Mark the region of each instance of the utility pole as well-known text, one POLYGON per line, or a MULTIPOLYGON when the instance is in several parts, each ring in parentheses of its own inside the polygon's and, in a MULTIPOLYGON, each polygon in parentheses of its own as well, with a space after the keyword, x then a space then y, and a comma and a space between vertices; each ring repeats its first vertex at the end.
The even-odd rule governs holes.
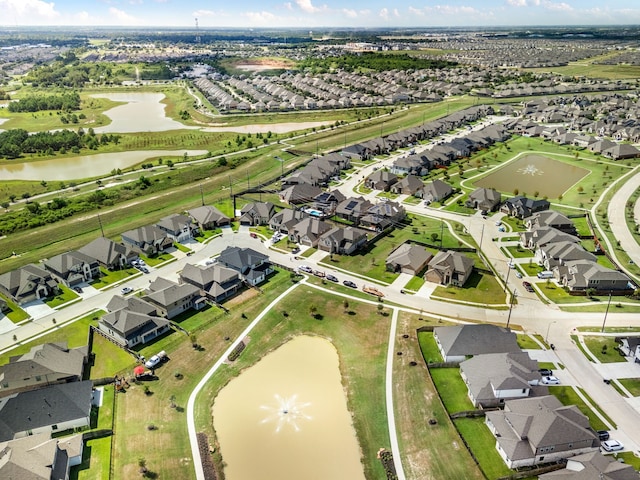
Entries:
POLYGON ((199 184, 201 196, 201 203, 203 207, 205 205, 204 198, 203 189, 202 184, 199 184))
POLYGON ((101 218, 99 213, 98 212, 97 216, 99 224, 99 225, 101 232, 101 236, 104 237, 106 237, 105 236, 102 223, 101 222, 101 218))
POLYGON ((506 326, 507 330, 509 328, 510 320, 514 303, 517 296, 516 291, 514 290, 511 296, 510 306, 506 326))
POLYGON ((601 333, 604 333, 607 316, 611 301, 612 293, 610 290, 608 297, 608 301, 604 316, 602 327, 601 329, 601 333))

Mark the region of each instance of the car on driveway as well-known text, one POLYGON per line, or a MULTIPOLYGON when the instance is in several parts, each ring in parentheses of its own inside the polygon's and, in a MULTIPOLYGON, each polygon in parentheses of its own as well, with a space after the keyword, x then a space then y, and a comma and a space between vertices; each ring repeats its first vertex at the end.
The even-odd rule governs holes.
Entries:
POLYGON ((560 382, 558 378, 554 376, 546 376, 542 378, 542 383, 546 385, 556 385, 560 384, 560 382))
POLYGON ((78 293, 82 293, 83 291, 81 287, 75 286, 77 287, 73 287, 73 290, 78 293))
POLYGON ((553 371, 551 369, 543 368, 542 368, 537 371, 543 376, 551 376, 553 375, 553 371))
POLYGON ((357 288, 357 284, 349 280, 344 280, 343 283, 346 286, 352 288, 357 288))
POLYGON ((121 289, 121 293, 124 295, 133 292, 133 289, 129 287, 124 287, 121 289))
POLYGON ((619 451, 624 449, 624 445, 618 441, 616 440, 607 440, 601 443, 601 445, 602 449, 608 452, 619 451))
POLYGON ((601 442, 604 441, 609 440, 610 436, 609 432, 606 430, 599 430, 597 432, 599 439, 601 442))
POLYGON ((293 248, 291 252, 294 254, 296 254, 300 252, 301 251, 300 247, 297 247, 293 248))
POLYGON ((333 275, 329 274, 327 276, 326 274, 326 279, 332 282, 336 282, 335 283, 339 282, 338 278, 333 275))

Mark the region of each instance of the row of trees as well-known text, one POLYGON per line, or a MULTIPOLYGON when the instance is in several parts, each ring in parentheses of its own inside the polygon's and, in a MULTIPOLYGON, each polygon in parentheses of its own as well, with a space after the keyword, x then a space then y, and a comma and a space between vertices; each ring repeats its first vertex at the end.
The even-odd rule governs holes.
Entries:
POLYGON ((9 112, 33 112, 51 110, 56 110, 68 112, 75 110, 79 110, 81 101, 78 92, 69 92, 59 95, 28 95, 18 101, 12 102, 7 106, 9 112))
POLYGON ((43 154, 52 155, 56 152, 64 154, 68 151, 79 153, 81 148, 97 149, 99 145, 105 145, 111 143, 119 144, 120 136, 116 135, 104 134, 99 137, 94 133, 93 129, 89 129, 87 134, 82 128, 77 131, 63 130, 52 132, 39 132, 31 135, 24 129, 12 129, 0 133, 0 156, 9 159, 19 158, 22 154, 43 154))
POLYGON ((359 55, 344 55, 339 57, 313 58, 309 58, 302 61, 299 65, 301 70, 309 69, 321 71, 328 71, 332 69, 339 69, 347 71, 354 71, 362 69, 367 69, 377 71, 422 69, 455 67, 458 63, 443 60, 423 58, 410 56, 406 54, 392 55, 370 52, 359 55))

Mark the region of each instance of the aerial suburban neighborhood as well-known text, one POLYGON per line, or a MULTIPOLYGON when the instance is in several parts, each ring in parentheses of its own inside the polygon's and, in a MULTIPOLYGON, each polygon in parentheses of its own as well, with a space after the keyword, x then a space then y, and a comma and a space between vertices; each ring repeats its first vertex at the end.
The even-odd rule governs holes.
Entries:
POLYGON ((0 29, 0 478, 61 480, 156 478, 249 480, 257 478, 388 479, 638 479, 640 467, 640 144, 640 29, 591 28, 589 35, 573 27, 338 30, 201 29, 196 18, 195 29, 102 28, 80 34, 66 28, 0 29))

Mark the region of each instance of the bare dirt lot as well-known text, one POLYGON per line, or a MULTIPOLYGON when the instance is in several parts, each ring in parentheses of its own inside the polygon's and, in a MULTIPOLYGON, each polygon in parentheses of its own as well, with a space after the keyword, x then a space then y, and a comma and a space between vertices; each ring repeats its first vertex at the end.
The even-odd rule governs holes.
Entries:
POLYGON ((564 193, 577 182, 590 173, 587 169, 559 161, 540 155, 528 154, 492 172, 474 183, 475 187, 493 188, 502 192, 513 192, 516 188, 522 194, 526 193, 532 196, 536 191, 540 197, 557 198, 564 193))

